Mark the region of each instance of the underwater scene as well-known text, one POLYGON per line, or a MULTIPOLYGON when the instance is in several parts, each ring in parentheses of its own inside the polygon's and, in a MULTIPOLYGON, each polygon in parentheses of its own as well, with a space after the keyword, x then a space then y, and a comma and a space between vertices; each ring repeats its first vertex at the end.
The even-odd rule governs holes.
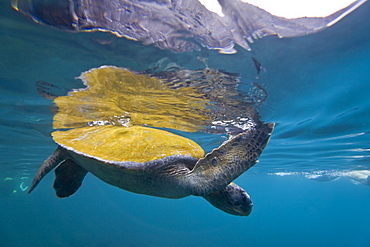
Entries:
POLYGON ((0 246, 223 246, 351 246, 370 247, 370 27, 370 1, 354 0, 322 18, 310 17, 280 17, 255 6, 250 1, 160 0, 1 0, 0 5, 0 125, 0 246), (209 7, 209 2, 215 2, 218 9, 209 7))

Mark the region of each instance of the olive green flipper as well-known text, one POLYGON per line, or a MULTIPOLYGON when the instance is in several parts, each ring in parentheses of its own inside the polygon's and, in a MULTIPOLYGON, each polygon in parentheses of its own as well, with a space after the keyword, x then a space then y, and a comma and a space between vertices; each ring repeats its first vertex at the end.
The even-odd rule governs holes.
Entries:
POLYGON ((186 186, 191 189, 191 194, 198 196, 206 196, 216 191, 222 190, 230 183, 255 164, 257 163, 257 160, 270 139, 271 133, 274 127, 274 123, 260 123, 259 125, 237 135, 199 160, 192 171, 187 177, 186 186))
POLYGON ((227 213, 234 215, 243 216, 247 216, 251 213, 253 204, 249 196, 246 191, 239 186, 234 183, 230 183, 226 188, 212 193, 203 197, 215 207, 227 213))
POLYGON ((55 174, 56 176, 53 187, 55 189, 57 197, 62 198, 70 196, 75 193, 82 184, 84 178, 88 171, 75 163, 72 159, 67 159, 61 163, 55 170, 55 174))
POLYGON ((33 190, 45 175, 49 172, 61 162, 67 158, 68 156, 67 152, 62 148, 58 147, 50 157, 44 161, 42 165, 37 172, 32 182, 32 184, 28 192, 30 194, 33 190))

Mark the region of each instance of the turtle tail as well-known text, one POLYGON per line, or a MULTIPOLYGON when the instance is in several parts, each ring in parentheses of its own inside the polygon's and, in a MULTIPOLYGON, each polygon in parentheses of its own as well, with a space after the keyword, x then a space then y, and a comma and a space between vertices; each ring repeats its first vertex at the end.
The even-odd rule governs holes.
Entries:
POLYGON ((37 172, 32 182, 32 184, 28 192, 29 193, 31 193, 45 175, 49 172, 61 162, 66 159, 68 155, 65 150, 61 147, 59 146, 50 157, 45 160, 42 165, 37 172))

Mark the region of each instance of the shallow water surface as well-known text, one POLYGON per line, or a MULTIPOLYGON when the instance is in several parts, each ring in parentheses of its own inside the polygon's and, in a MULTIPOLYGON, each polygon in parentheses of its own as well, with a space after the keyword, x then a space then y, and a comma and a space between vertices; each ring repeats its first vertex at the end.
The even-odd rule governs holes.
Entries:
MULTIPOLYGON (((0 113, 0 206, 2 218, 0 229, 0 246, 299 246, 370 246, 369 226, 370 188, 370 145, 369 140, 370 113, 370 19, 370 2, 365 4, 332 27, 318 33, 303 37, 282 39, 267 37, 253 43, 251 53, 240 48, 235 55, 226 55, 205 49, 190 53, 174 53, 114 36, 108 33, 71 33, 34 23, 11 8, 7 1, 0 1, 0 113), (251 215, 247 218, 228 215, 214 208, 202 198, 192 197, 176 200, 158 198, 130 193, 108 185, 91 175, 87 176, 78 192, 68 199, 56 199, 52 186, 54 175, 50 172, 30 196, 27 190, 38 167, 57 147, 51 138, 53 114, 50 109, 53 101, 43 98, 36 90, 36 81, 44 81, 57 86, 59 95, 64 95, 70 90, 83 87, 82 81, 76 79, 82 72, 105 65, 125 67, 140 71, 153 67, 161 60, 189 69, 202 69, 206 65, 196 57, 205 58, 209 67, 241 74, 239 91, 247 90, 249 84, 257 81, 268 93, 268 99, 257 108, 263 120, 277 123, 271 140, 260 158, 260 162, 236 180, 251 195, 254 205, 251 215), (257 58, 264 68, 258 75, 251 57, 257 58)), ((187 136, 197 142, 208 152, 225 141, 226 136, 195 132, 187 136)))

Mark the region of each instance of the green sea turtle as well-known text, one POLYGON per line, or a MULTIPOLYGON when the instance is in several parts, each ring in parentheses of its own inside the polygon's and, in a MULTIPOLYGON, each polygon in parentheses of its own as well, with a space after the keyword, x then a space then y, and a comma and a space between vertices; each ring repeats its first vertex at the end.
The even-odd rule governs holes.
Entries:
POLYGON ((274 125, 259 122, 256 126, 231 138, 216 149, 204 156, 204 151, 194 142, 186 138, 158 129, 139 126, 126 127, 108 125, 78 128, 65 131, 53 131, 53 139, 59 146, 50 157, 44 161, 34 178, 29 193, 33 190, 43 177, 56 166, 54 188, 58 197, 67 197, 75 193, 81 184, 88 171, 105 182, 131 192, 167 198, 180 198, 192 195, 203 197, 217 208, 234 215, 246 216, 250 214, 252 207, 252 203, 248 194, 241 187, 231 182, 256 163, 258 158, 268 142, 274 125))
POLYGON ((241 95, 237 90, 239 80, 237 75, 210 68, 194 71, 175 68, 159 72, 151 71, 139 72, 113 66, 104 66, 82 73, 80 77, 87 88, 70 91, 67 96, 58 97, 49 89, 52 85, 44 82, 38 83, 38 91, 48 99, 55 99, 53 128, 59 130, 52 133, 53 139, 59 146, 56 150, 43 164, 34 178, 30 193, 43 177, 56 166, 54 188, 58 197, 67 197, 75 193, 81 185, 86 173, 90 172, 107 183, 132 192, 168 198, 180 198, 191 195, 202 196, 216 207, 231 214, 246 215, 250 213, 252 205, 249 195, 232 181, 256 163, 257 159, 267 143, 274 125, 262 123, 252 105, 263 101, 266 95, 259 90, 253 90, 246 95, 241 95), (186 132, 204 131, 209 132, 223 132, 222 128, 232 137, 218 148, 206 155, 202 148, 194 141, 157 128, 186 132))

